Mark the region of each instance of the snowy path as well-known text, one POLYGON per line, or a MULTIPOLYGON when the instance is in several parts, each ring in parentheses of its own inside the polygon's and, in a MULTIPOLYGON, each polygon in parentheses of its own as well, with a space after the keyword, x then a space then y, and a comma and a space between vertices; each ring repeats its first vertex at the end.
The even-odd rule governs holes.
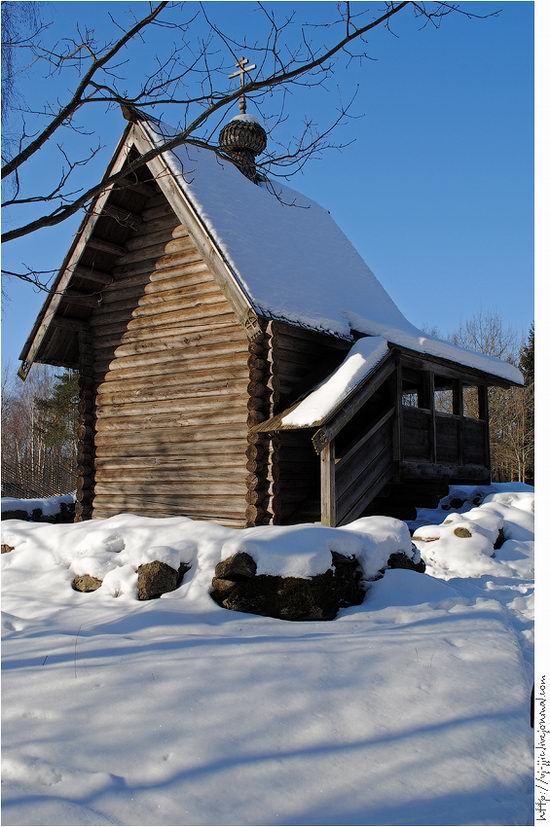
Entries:
POLYGON ((75 595, 46 613, 39 594, 30 597, 25 607, 16 591, 3 600, 7 612, 4 644, 3 817, 4 824, 523 824, 531 823, 531 733, 528 722, 529 689, 520 648, 499 601, 464 595, 464 589, 408 571, 391 571, 375 585, 363 606, 344 611, 334 623, 292 623, 225 612, 214 605, 187 612, 179 591, 153 603, 139 604, 92 595, 75 595))

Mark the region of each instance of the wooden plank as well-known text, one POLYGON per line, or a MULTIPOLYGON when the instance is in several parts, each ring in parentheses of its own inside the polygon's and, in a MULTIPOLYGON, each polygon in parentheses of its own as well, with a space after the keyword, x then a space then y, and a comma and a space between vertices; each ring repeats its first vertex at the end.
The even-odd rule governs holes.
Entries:
POLYGON ((360 517, 367 508, 369 504, 392 479, 392 466, 390 461, 384 466, 378 469, 378 474, 369 484, 363 494, 351 508, 348 512, 338 517, 337 525, 344 525, 360 517))
POLYGON ((336 497, 335 474, 335 442, 332 440, 322 448, 320 457, 321 481, 321 523, 326 526, 336 526, 336 497))
POLYGON ((393 406, 346 452, 337 462, 338 473, 342 473, 344 469, 351 459, 355 456, 357 452, 363 450, 374 435, 384 427, 384 426, 395 413, 395 409, 393 406))

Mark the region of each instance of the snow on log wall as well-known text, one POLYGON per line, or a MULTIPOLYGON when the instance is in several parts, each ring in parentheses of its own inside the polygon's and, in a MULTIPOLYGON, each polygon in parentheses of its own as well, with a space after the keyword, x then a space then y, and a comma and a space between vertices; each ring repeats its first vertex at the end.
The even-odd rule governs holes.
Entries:
POLYGON ((245 525, 246 493, 247 410, 249 373, 247 335, 194 243, 160 192, 150 198, 142 214, 143 225, 126 243, 126 251, 113 270, 114 283, 104 290, 102 303, 90 319, 94 350, 94 367, 97 386, 96 408, 94 517, 107 517, 125 510, 148 516, 179 515, 215 520, 233 526, 245 525))

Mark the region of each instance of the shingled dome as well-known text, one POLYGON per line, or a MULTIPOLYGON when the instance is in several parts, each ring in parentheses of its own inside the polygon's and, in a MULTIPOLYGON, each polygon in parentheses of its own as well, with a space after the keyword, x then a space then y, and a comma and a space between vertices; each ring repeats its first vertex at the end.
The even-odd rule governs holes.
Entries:
POLYGON ((258 177, 254 158, 265 150, 267 143, 267 134, 257 119, 244 113, 236 116, 224 126, 220 132, 219 139, 219 146, 233 157, 241 170, 250 180, 255 181, 258 177))

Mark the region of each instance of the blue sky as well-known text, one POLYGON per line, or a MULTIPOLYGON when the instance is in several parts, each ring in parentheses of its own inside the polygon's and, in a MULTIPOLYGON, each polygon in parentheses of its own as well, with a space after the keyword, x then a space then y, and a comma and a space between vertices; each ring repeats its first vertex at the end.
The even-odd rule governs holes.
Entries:
MULTIPOLYGON (((497 312, 520 333, 527 331, 533 316, 533 8, 530 2, 478 3, 461 4, 481 15, 502 8, 500 16, 477 21, 451 14, 439 29, 424 28, 408 13, 395 19, 392 34, 380 28, 369 38, 369 62, 339 65, 332 91, 300 89, 288 102, 288 122, 279 128, 282 141, 308 115, 322 125, 330 120, 335 101, 358 91, 353 110, 360 116, 341 129, 336 138, 354 143, 341 151, 328 151, 293 178, 290 184, 327 207, 408 318, 418 326, 436 326, 444 334, 482 308, 497 312)), ((144 3, 43 3, 43 19, 52 21, 51 36, 69 36, 77 23, 95 28, 99 39, 112 31, 108 11, 123 20, 128 13, 144 14, 144 3)), ((2 318, 3 363, 15 364, 44 297, 27 285, 7 282, 2 318)), ((19 270, 22 262, 41 270, 60 265, 79 220, 72 221, 4 246, 4 267, 19 270)), ((207 3, 208 10, 228 33, 252 38, 260 33, 260 19, 252 3, 207 3)), ((83 122, 99 133, 105 148, 86 171, 90 183, 105 166, 125 124, 119 112, 103 113, 97 108, 88 112, 83 122)), ((44 79, 32 72, 21 78, 20 97, 33 107, 56 97, 65 100, 70 80, 44 79)), ((59 153, 52 143, 28 169, 36 188, 47 188, 59 153)), ((299 19, 314 23, 327 17, 328 3, 273 3, 278 15, 294 8, 299 19)), ((128 53, 139 72, 167 34, 161 30, 128 53)), ((74 136, 67 140, 67 148, 85 154, 88 143, 74 136)), ((327 40, 331 31, 311 28, 312 37, 327 40)), ((177 122, 175 110, 165 109, 165 120, 177 122)))

